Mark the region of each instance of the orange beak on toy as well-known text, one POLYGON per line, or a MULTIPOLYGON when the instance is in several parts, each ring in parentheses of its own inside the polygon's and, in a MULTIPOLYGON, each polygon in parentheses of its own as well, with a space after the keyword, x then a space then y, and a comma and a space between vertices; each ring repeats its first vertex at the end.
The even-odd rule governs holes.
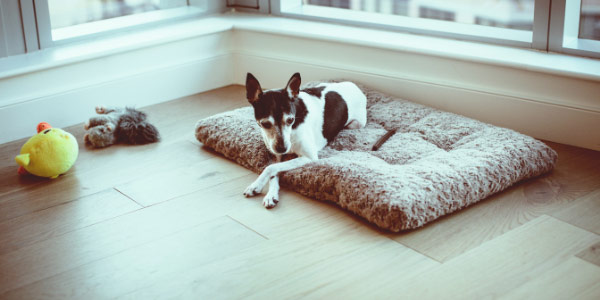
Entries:
POLYGON ((45 122, 42 122, 37 125, 37 133, 39 133, 47 129, 52 128, 52 127, 49 123, 45 122))

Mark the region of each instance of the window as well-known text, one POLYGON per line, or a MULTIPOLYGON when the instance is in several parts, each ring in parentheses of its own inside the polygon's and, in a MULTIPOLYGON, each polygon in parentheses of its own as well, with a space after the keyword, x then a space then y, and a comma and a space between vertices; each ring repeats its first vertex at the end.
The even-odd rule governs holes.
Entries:
POLYGON ((0 0, 0 58, 8 56, 32 52, 55 45, 97 36, 101 34, 113 34, 126 29, 132 29, 211 13, 222 12, 226 9, 225 1, 209 0, 0 0))
POLYGON ((139 0, 135 1, 119 0, 48 0, 49 10, 52 29, 60 28, 107 19, 142 13, 150 11, 186 6, 187 0, 174 0, 170 1, 152 0, 139 0))
POLYGON ((497 27, 518 29, 531 31, 533 26, 534 0, 386 0, 364 1, 336 0, 304 0, 302 4, 350 9, 354 10, 396 15, 417 18, 423 18, 457 22, 497 27))
POLYGON ((535 25, 534 18, 537 9, 544 10, 544 5, 536 6, 534 0, 377 0, 274 0, 280 6, 271 4, 272 12, 285 16, 331 21, 355 25, 451 38, 487 42, 520 47, 530 47, 534 44, 546 44, 547 34, 533 35, 533 29, 535 25))
POLYGON ((188 6, 188 0, 47 0, 53 41, 60 41, 105 32, 109 32, 118 29, 127 28, 185 16, 200 10, 188 6))
POLYGON ((579 38, 584 39, 600 40, 600 0, 582 0, 581 7, 580 17, 579 38))
POLYGON ((327 21, 376 28, 466 40, 484 42, 595 57, 600 57, 600 0, 421 0, 272 0, 272 12, 284 16, 327 21))
POLYGON ((375 0, 153 0, 0 0, 0 57, 30 52, 79 39, 147 25, 215 12, 223 12, 226 7, 288 17, 302 18, 443 37, 484 42, 585 56, 600 57, 600 0, 375 0))
POLYGON ((594 57, 600 57, 600 21, 600 0, 565 0, 561 1, 552 1, 550 32, 549 37, 548 50, 558 52, 594 57))

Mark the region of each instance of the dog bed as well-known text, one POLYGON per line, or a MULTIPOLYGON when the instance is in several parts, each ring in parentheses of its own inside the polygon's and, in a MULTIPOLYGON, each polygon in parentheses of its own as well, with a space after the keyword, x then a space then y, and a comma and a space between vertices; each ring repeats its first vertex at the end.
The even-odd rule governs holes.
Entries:
MULTIPOLYGON (((540 141, 506 128, 501 128, 471 119, 392 97, 359 85, 367 96, 368 120, 365 128, 352 130, 346 128, 325 148, 319 152, 319 160, 297 169, 281 173, 280 184, 306 196, 325 201, 330 201, 358 215, 381 228, 395 232, 417 228, 442 216, 466 207, 507 188, 518 181, 540 175, 553 169, 557 158, 556 152, 540 141), (398 131, 376 151, 372 151, 373 145, 390 130, 398 131)), ((247 106, 200 120, 196 126, 195 136, 201 143, 259 174, 274 158, 265 147, 251 107, 247 106)), ((317 85, 310 83, 303 88, 317 85)))

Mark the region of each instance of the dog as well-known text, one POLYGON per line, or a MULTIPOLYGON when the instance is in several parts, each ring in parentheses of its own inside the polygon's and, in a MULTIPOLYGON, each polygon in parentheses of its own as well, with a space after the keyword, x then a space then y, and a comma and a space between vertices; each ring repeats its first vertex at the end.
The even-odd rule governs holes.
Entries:
POLYGON ((284 88, 263 91, 258 80, 249 72, 246 79, 246 94, 248 102, 253 106, 255 118, 260 128, 265 146, 276 158, 277 162, 266 167, 256 180, 245 189, 244 194, 248 198, 260 194, 268 182, 269 188, 262 204, 269 209, 275 207, 279 201, 279 173, 298 168, 313 161, 318 160, 318 152, 334 139, 343 128, 356 129, 365 127, 367 119, 366 96, 354 83, 349 82, 329 83, 322 83, 314 87, 300 90, 301 78, 299 73, 294 73, 284 88), (284 154, 296 154, 297 158, 281 162, 284 154))

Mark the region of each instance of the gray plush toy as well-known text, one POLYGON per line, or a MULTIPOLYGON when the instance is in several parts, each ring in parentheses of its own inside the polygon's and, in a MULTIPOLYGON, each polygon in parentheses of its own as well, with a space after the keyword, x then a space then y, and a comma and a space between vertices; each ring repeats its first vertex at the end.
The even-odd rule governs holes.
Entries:
POLYGON ((156 127, 146 121, 146 114, 133 108, 119 108, 99 106, 95 109, 99 115, 91 118, 84 124, 84 128, 89 131, 84 136, 85 144, 98 148, 106 147, 116 143, 139 144, 145 144, 159 141, 159 133, 156 127))

